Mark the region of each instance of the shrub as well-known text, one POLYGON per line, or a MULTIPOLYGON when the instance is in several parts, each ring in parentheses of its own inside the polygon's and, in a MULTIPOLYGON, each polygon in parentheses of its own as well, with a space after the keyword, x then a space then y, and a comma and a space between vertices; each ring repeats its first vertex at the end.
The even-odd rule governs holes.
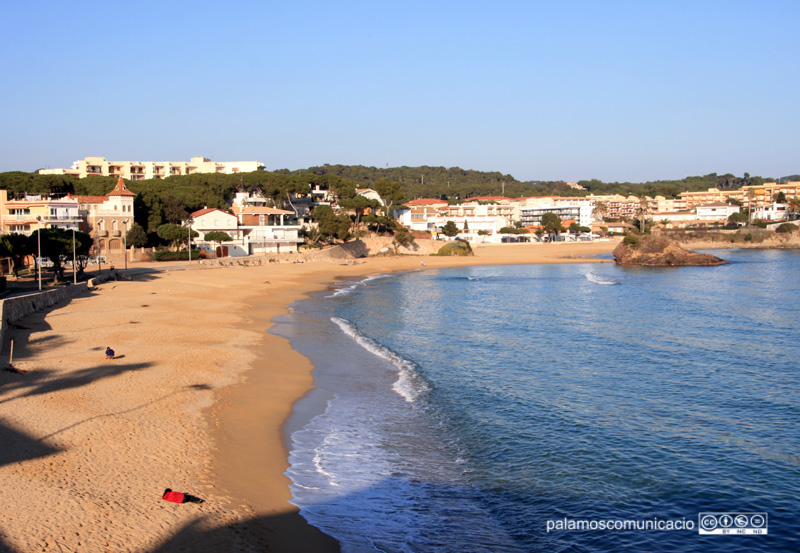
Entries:
POLYGON ((748 242, 753 240, 753 238, 752 234, 749 233, 744 236, 744 241, 748 242))
POLYGON ((638 248, 640 244, 640 241, 638 236, 631 234, 626 234, 623 240, 623 244, 632 248, 638 248))
MULTIPOLYGON (((158 251, 153 253, 153 261, 170 261, 189 260, 189 253, 185 250, 175 252, 166 250, 158 251)), ((200 259, 200 250, 194 249, 192 251, 192 259, 200 259)))
POLYGON ((794 224, 790 223, 783 223, 774 230, 779 233, 790 233, 798 230, 798 226, 794 224))
POLYGON ((471 256, 473 253, 469 243, 459 240, 458 241, 452 242, 445 245, 435 254, 430 254, 436 256, 471 256))
POLYGON ((503 227, 498 232, 502 234, 528 234, 529 230, 525 228, 503 227))

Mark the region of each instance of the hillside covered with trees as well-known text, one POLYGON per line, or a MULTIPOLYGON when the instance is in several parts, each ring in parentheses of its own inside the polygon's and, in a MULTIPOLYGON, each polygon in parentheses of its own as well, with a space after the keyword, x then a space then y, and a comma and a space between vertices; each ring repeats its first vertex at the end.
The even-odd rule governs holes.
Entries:
MULTIPOLYGON (((258 188, 279 207, 290 209, 289 200, 292 194, 307 194, 316 186, 334 191, 339 198, 346 200, 353 198, 358 187, 375 188, 390 205, 397 205, 415 198, 428 197, 444 198, 456 201, 478 196, 584 196, 589 194, 660 195, 671 199, 684 191, 704 190, 710 188, 737 189, 745 185, 756 185, 770 179, 745 174, 742 178, 729 174, 722 175, 712 174, 678 180, 655 181, 644 183, 608 183, 597 180, 578 181, 587 190, 576 190, 562 181, 536 181, 522 182, 507 174, 439 167, 414 167, 380 168, 360 166, 325 165, 294 171, 284 169, 272 172, 263 171, 233 175, 215 174, 200 174, 168 177, 162 180, 129 181, 128 188, 136 194, 135 221, 150 234, 162 223, 175 223, 185 219, 188 213, 207 206, 225 208, 229 205, 236 190, 252 190, 258 188)), ((93 177, 82 179, 64 175, 43 175, 21 172, 0 172, 0 189, 8 190, 9 194, 104 195, 112 190, 116 182, 115 177, 93 177)), ((798 180, 798 175, 778 180, 798 180)))
MULTIPOLYGON (((563 196, 584 196, 589 194, 658 195, 674 199, 680 192, 705 190, 709 188, 738 189, 745 185, 756 185, 774 179, 747 175, 737 177, 729 173, 721 175, 714 173, 703 176, 688 177, 680 180, 662 180, 643 183, 619 182, 604 182, 597 179, 578 181, 587 190, 583 191, 568 186, 565 181, 519 181, 511 175, 498 172, 483 172, 458 168, 432 167, 427 166, 383 168, 327 164, 294 171, 283 169, 275 172, 287 175, 301 175, 310 173, 321 176, 335 176, 357 182, 366 187, 381 179, 399 183, 405 200, 424 197, 445 197, 449 199, 465 199, 476 196, 494 196, 503 195, 509 197, 540 196, 558 195, 563 196)), ((780 180, 797 180, 793 177, 785 177, 780 180)))

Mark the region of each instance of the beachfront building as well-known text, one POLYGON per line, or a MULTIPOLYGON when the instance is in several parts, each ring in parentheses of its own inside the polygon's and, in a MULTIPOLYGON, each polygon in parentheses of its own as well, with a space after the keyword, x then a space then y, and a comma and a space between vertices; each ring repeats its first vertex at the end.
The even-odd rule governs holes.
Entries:
POLYGON ((39 170, 39 174, 73 175, 79 178, 84 178, 94 176, 105 176, 120 177, 130 180, 162 179, 171 176, 205 173, 230 174, 243 173, 264 170, 266 165, 257 161, 215 162, 208 158, 202 157, 193 157, 189 162, 177 161, 109 161, 102 157, 87 157, 82 160, 75 161, 70 168, 44 169, 39 170))
POLYGON ((607 195, 591 195, 581 198, 589 202, 593 209, 600 203, 604 205, 606 209, 604 217, 619 219, 624 218, 633 219, 638 217, 638 211, 641 207, 642 200, 635 196, 625 196, 617 194, 607 195))
POLYGON ((199 236, 193 239, 193 243, 205 251, 214 253, 217 257, 242 256, 248 255, 243 236, 243 231, 239 229, 238 218, 230 212, 217 208, 209 208, 205 207, 190 214, 192 230, 198 232, 199 236), (223 232, 229 235, 232 240, 221 244, 208 240, 205 236, 211 232, 223 232))
MULTIPOLYGON (((653 222, 666 228, 682 228, 694 224, 696 221, 696 214, 694 210, 690 211, 660 211, 652 213, 647 218, 653 221, 653 222)), ((608 226, 611 223, 601 223, 608 226)))
POLYGON ((241 233, 244 255, 296 252, 298 244, 304 241, 298 236, 301 226, 297 221, 295 212, 275 208, 268 205, 269 200, 260 195, 249 195, 243 192, 238 192, 235 197, 232 209, 233 214, 237 218, 238 228, 241 233))
POLYGON ((624 222, 605 222, 593 221, 591 227, 593 234, 602 235, 607 233, 610 234, 624 234, 632 231, 636 231, 638 227, 630 223, 624 222))
POLYGON ((519 221, 523 227, 536 227, 542 225, 542 217, 547 213, 554 213, 567 225, 572 221, 577 222, 580 226, 587 227, 591 227, 592 219, 592 206, 587 202, 577 202, 571 205, 561 205, 545 204, 533 207, 524 207, 520 208, 520 216, 519 221))
POLYGON ((711 188, 705 191, 683 192, 678 197, 686 202, 688 208, 692 208, 709 203, 730 203, 730 200, 734 200, 746 207, 751 204, 755 208, 769 205, 775 202, 776 196, 781 193, 788 199, 800 196, 800 181, 794 181, 784 184, 779 184, 775 182, 768 182, 761 185, 749 185, 737 190, 726 190, 722 191, 716 188, 711 188))
POLYGON ((106 196, 75 196, 71 195, 67 197, 78 202, 79 210, 79 215, 85 223, 84 231, 94 237, 94 255, 103 256, 110 262, 119 262, 124 260, 126 243, 124 239, 134 222, 134 216, 133 207, 135 194, 128 190, 120 175, 114 189, 106 196))
POLYGON ((73 198, 25 194, 9 199, 7 190, 0 190, 0 231, 4 234, 14 233, 28 236, 38 229, 59 228, 66 230, 83 230, 82 219, 79 212, 79 202, 73 198))
POLYGON ((757 219, 763 221, 782 221, 789 220, 791 211, 788 204, 773 202, 773 203, 761 206, 758 206, 753 209, 753 219, 757 219))
POLYGON ((448 221, 452 221, 460 230, 456 238, 467 240, 471 242, 500 242, 501 237, 497 232, 504 227, 512 226, 514 207, 510 205, 472 199, 469 201, 456 204, 449 204, 445 201, 433 199, 418 199, 410 202, 392 212, 401 224, 410 230, 430 232, 436 236, 448 221))
POLYGON ((699 205, 695 209, 696 220, 701 223, 712 224, 716 223, 721 224, 727 223, 729 216, 740 211, 740 207, 738 206, 722 202, 714 202, 709 204, 699 205))
POLYGON ((448 205, 447 201, 429 198, 421 198, 407 202, 403 205, 397 207, 391 211, 391 215, 396 218, 401 225, 413 231, 435 233, 437 230, 437 218, 440 214, 448 205))

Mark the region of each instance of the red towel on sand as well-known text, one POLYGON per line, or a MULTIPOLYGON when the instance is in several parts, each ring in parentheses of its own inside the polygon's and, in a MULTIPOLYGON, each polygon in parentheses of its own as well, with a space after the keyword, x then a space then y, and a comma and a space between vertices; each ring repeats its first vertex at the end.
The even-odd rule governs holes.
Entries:
POLYGON ((179 503, 184 503, 184 494, 180 492, 168 491, 162 497, 162 499, 172 502, 179 503))

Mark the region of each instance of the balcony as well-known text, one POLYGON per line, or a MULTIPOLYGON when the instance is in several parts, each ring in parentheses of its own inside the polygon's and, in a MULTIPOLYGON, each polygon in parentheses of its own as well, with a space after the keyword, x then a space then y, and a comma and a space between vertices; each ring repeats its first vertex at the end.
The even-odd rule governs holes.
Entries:
POLYGON ((78 222, 83 220, 83 217, 79 216, 59 215, 38 216, 38 221, 36 215, 8 215, 2 218, 6 221, 22 222, 35 223, 39 221, 43 224, 62 222, 78 222))

